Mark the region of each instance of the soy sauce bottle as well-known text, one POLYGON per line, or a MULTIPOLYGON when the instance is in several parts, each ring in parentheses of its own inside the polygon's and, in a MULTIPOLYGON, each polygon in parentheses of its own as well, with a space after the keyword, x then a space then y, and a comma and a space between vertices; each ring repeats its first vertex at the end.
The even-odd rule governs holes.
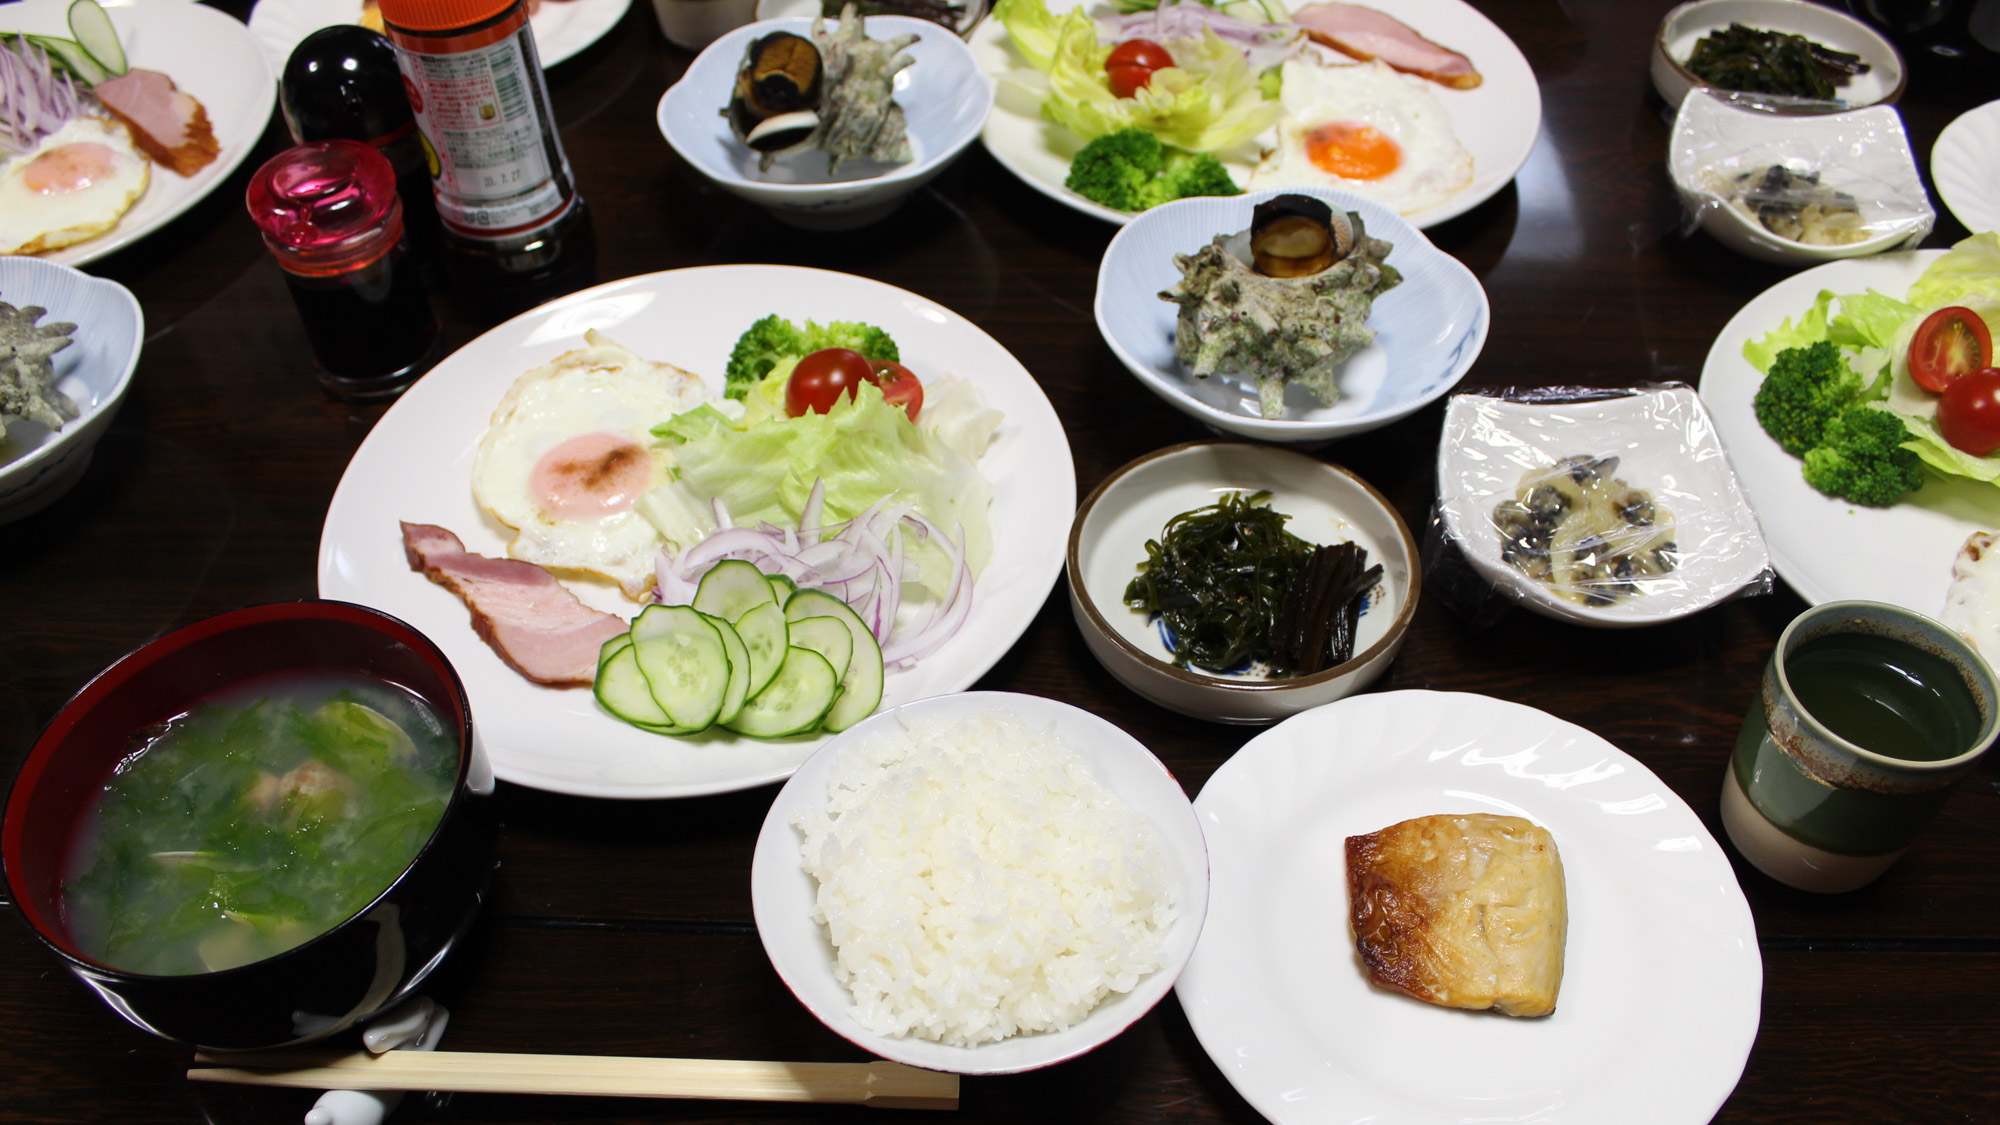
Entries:
POLYGON ((306 37, 290 55, 280 79, 279 96, 282 115, 296 144, 333 139, 355 140, 379 150, 394 169, 408 240, 433 289, 442 286, 444 251, 431 180, 430 163, 404 88, 395 49, 383 35, 360 25, 346 24, 319 29, 306 37))
POLYGON ((588 211, 576 187, 554 123, 545 82, 523 0, 382 0, 380 7, 389 41, 395 46, 406 93, 426 152, 446 253, 446 267, 456 291, 479 313, 507 315, 592 283, 595 270, 595 240, 588 211))

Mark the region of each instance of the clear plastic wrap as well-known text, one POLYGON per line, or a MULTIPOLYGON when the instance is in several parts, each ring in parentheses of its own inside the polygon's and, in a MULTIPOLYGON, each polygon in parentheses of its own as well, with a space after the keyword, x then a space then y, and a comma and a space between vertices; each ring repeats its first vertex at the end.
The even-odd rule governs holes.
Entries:
POLYGON ((1425 595, 1439 598, 1475 627, 1485 626, 1514 603, 1555 618, 1601 627, 1636 627, 1681 618, 1724 600, 1771 592, 1774 576, 1762 533, 1696 391, 1682 383, 1625 388, 1512 388, 1459 393, 1448 404, 1438 458, 1438 490, 1423 549, 1425 595))
POLYGON ((1683 102, 1675 119, 1668 166, 1685 208, 1688 231, 1698 226, 1736 249, 1771 261, 1812 261, 1913 246, 1931 231, 1935 218, 1898 111, 1887 105, 1824 113, 1830 104, 1799 99, 1696 88, 1683 102))

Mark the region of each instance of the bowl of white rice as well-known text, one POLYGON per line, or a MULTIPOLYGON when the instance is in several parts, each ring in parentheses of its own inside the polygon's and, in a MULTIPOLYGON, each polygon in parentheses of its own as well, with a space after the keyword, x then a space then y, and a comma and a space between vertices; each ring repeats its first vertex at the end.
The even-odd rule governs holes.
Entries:
POLYGON ((1147 747, 1108 721, 1067 703, 998 691, 928 697, 878 714, 831 739, 801 766, 776 797, 757 840, 751 892, 760 937, 780 978, 833 1031, 878 1056, 916 1066, 966 1075, 1030 1071, 1081 1055, 1109 1041, 1145 1014, 1170 990, 1194 949, 1208 902, 1208 862, 1202 834, 1185 791, 1147 747))

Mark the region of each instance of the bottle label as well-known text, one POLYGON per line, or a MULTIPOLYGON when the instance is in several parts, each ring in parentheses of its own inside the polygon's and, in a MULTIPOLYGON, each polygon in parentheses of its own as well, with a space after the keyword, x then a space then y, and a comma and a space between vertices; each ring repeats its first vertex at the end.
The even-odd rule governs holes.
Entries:
POLYGON ((529 28, 523 16, 472 36, 433 38, 392 33, 409 99, 431 160, 439 215, 447 226, 475 237, 494 238, 532 228, 560 212, 567 204, 569 170, 546 112, 546 90, 529 28))

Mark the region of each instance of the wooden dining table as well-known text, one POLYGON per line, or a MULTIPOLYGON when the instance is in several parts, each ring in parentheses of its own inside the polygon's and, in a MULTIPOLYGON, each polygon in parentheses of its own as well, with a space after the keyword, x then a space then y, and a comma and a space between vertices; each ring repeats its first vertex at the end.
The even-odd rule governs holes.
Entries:
MULTIPOLYGON (((1435 597, 1420 602, 1400 655, 1370 690, 1462 691, 1527 705, 1594 731, 1653 771, 1692 808, 1729 858, 1753 914, 1763 969, 1760 1027, 1716 1122, 1975 1122, 2000 1120, 2000 764, 1990 757, 1968 777, 1902 861, 1865 890, 1824 896, 1788 889, 1748 866, 1725 841, 1717 808, 1726 761, 1779 633, 1806 603, 1780 580, 1769 591, 1648 629, 1596 630, 1516 610, 1475 622, 1435 597)), ((250 604, 314 597, 321 525, 347 462, 389 406, 348 404, 323 394, 285 282, 242 208, 249 172, 290 142, 275 113, 257 153, 205 201, 135 245, 86 267, 130 287, 144 307, 147 337, 130 394, 76 487, 47 509, 0 529, 0 763, 10 776, 45 723, 94 674, 139 644, 204 616, 250 604)), ((838 1062, 870 1057, 820 1024, 779 980, 760 943, 751 905, 752 846, 778 786, 678 800, 596 800, 501 783, 497 794, 500 870, 476 928, 425 988, 451 1010, 450 1050, 838 1062)), ((1100 258, 1116 228, 1057 203, 1017 179, 977 143, 886 220, 853 232, 802 231, 711 185, 661 141, 654 105, 692 61, 639 2, 603 40, 548 72, 555 119, 598 233, 598 280, 721 263, 777 263, 848 272, 899 286, 964 315, 1021 360, 1053 404, 1071 446, 1079 497, 1130 460, 1211 433, 1138 385, 1101 338, 1091 312, 1100 258)), ((1665 0, 1473 0, 1523 52, 1541 85, 1539 140, 1511 186, 1425 234, 1476 274, 1491 301, 1492 329, 1463 387, 1697 385, 1712 343, 1733 312, 1795 271, 1741 257, 1689 225, 1665 169, 1672 113, 1650 85, 1649 53, 1665 0)), ((17 919, 0 926, 0 1121, 297 1122, 312 1094, 187 1082, 192 1051, 131 1027, 66 970, 17 919)), ((970 1122, 1256 1122, 1259 1115, 1206 1052, 1173 994, 1094 1053, 1032 1073, 965 1079, 959 1109, 936 1119, 970 1122)), ((1192 797, 1258 730, 1191 720, 1147 701, 1109 676, 1086 648, 1059 577, 1021 636, 976 686, 1058 698, 1110 719, 1158 754, 1192 797)), ((849 1121, 896 1110, 712 1101, 462 1094, 408 1100, 404 1122, 849 1121)), ((1313 451, 1380 489, 1420 538, 1431 519, 1443 404, 1313 451)), ((1927 183, 1932 143, 1956 115, 1998 95, 1990 64, 1939 55, 1914 38, 1901 110, 1927 183)), ((438 300, 453 348, 492 326, 444 295, 438 300)), ((1947 247, 1968 233, 1941 203, 1925 247, 1947 247)), ((1661 1013, 1684 1001, 1665 986, 1640 992, 1661 1013)), ((1344 934, 1324 934, 1329 964, 1348 958, 1344 934)), ((217 5, 247 19, 250 0, 217 5)))

